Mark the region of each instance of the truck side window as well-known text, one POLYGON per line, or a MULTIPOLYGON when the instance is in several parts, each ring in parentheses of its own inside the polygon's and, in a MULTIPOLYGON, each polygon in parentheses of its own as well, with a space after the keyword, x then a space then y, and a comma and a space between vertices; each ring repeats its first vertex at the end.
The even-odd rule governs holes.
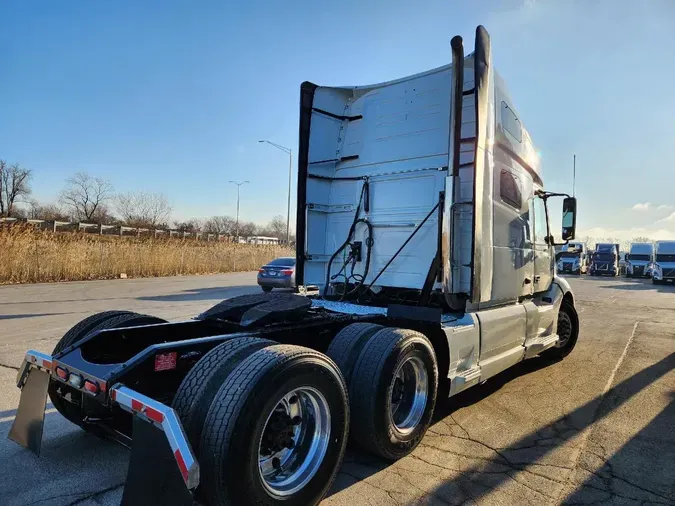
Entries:
POLYGON ((544 202, 541 198, 534 198, 534 240, 536 244, 547 244, 545 239, 548 234, 546 210, 544 202))
POLYGON ((522 194, 518 177, 514 173, 502 168, 500 176, 500 194, 502 201, 506 203, 520 211, 522 207, 522 194))
POLYGON ((501 115, 502 127, 510 134, 515 138, 519 143, 522 142, 522 129, 521 124, 519 120, 512 109, 503 101, 501 103, 501 115))

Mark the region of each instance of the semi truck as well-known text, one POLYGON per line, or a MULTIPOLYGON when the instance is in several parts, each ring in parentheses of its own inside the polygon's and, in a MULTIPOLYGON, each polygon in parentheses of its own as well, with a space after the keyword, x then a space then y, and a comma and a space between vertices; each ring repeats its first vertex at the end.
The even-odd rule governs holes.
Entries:
POLYGON ((652 276, 652 281, 654 285, 662 284, 668 281, 675 282, 675 241, 658 241, 655 243, 654 254, 654 260, 652 276))
POLYGON ((400 459, 415 449, 429 427, 436 402, 484 382, 525 359, 560 360, 573 351, 579 335, 579 319, 570 285, 556 274, 552 248, 575 238, 576 199, 545 190, 538 152, 492 64, 490 37, 482 26, 477 27, 474 52, 465 56, 461 36, 451 39, 451 64, 400 79, 368 86, 333 87, 302 83, 300 94, 297 206, 296 293, 243 295, 222 301, 189 321, 174 322, 126 311, 108 311, 85 318, 65 334, 51 353, 29 350, 16 378, 22 395, 9 438, 36 452, 40 451, 46 395, 65 418, 82 428, 132 448, 123 497, 123 504, 191 504, 195 499, 208 505, 251 504, 306 505, 319 503, 338 472, 348 439, 387 461, 400 459), (549 201, 562 197, 562 231, 549 227, 549 201))
POLYGON ((649 267, 653 260, 654 247, 652 243, 630 243, 629 253, 626 256, 626 277, 648 277, 649 273, 649 267))
POLYGON ((591 259, 591 264, 589 269, 590 275, 595 276, 604 275, 615 276, 619 276, 619 259, 620 245, 613 243, 597 243, 591 259))
POLYGON ((577 275, 586 273, 588 268, 588 251, 585 243, 581 242, 569 242, 568 244, 563 246, 557 258, 557 266, 558 272, 563 273, 575 274, 577 275))

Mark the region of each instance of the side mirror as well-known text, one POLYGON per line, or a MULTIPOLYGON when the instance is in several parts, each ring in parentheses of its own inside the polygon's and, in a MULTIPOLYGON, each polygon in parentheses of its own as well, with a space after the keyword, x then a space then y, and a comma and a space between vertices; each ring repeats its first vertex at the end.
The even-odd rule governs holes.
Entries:
POLYGON ((576 226, 576 198, 572 197, 568 197, 564 199, 562 207, 562 240, 567 241, 574 239, 576 226))

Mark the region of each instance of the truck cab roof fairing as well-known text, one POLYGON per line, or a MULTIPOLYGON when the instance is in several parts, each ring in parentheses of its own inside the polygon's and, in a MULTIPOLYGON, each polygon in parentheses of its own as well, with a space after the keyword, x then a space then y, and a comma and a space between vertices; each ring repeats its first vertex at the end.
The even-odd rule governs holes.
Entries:
POLYGON ((358 276, 364 273, 364 259, 352 261, 349 246, 332 260, 333 253, 345 244, 367 180, 368 207, 347 243, 361 243, 364 257, 369 237, 365 220, 373 227, 372 260, 364 284, 368 285, 386 265, 375 286, 422 290, 440 243, 443 251, 443 278, 433 286, 451 295, 463 294, 477 304, 492 301, 494 291, 493 220, 491 209, 495 191, 493 159, 498 159, 518 171, 526 171, 537 186, 541 186, 539 158, 528 133, 520 122, 520 137, 516 143, 505 130, 498 105, 504 102, 516 113, 501 79, 490 68, 489 38, 483 28, 478 27, 476 52, 463 58, 462 116, 458 175, 447 169, 453 165, 451 124, 453 65, 447 65, 402 78, 371 85, 332 87, 303 83, 301 94, 297 232, 297 285, 318 286, 322 291, 326 283, 348 283, 352 272, 358 276), (445 194, 444 214, 429 219, 389 266, 389 260, 441 198, 445 194), (475 79, 475 65, 486 74, 479 80, 475 79), (458 210, 464 200, 472 209, 458 210), (485 62, 475 62, 479 55, 485 62), (454 230, 448 230, 454 220, 454 230))

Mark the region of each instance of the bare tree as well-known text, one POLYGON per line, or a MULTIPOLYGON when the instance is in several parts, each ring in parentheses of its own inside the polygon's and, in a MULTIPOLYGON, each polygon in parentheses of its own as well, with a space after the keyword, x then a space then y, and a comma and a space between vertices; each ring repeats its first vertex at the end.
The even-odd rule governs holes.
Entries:
POLYGON ((14 207, 16 203, 29 196, 31 192, 30 183, 30 179, 32 174, 30 170, 22 167, 18 164, 8 165, 4 160, 0 160, 0 216, 8 217, 13 216, 15 209, 14 207))
POLYGON ((184 221, 174 221, 174 229, 181 231, 193 233, 194 232, 200 232, 203 227, 201 220, 195 219, 192 219, 184 221))
POLYGON ((110 216, 106 205, 112 197, 113 191, 113 185, 108 181, 98 177, 93 177, 86 173, 82 172, 78 172, 67 180, 67 184, 60 194, 60 201, 71 210, 72 216, 75 220, 81 221, 81 220, 102 222, 110 216))
POLYGON ((124 222, 128 225, 133 227, 152 228, 168 228, 168 223, 172 209, 172 207, 166 195, 157 193, 135 192, 116 195, 115 206, 118 213, 124 222))
POLYGON ((227 216, 213 216, 207 220, 204 224, 204 232, 210 233, 232 235, 235 233, 236 225, 236 221, 234 218, 227 216))
POLYGON ((258 229, 258 227, 255 223, 251 222, 239 222, 239 236, 244 237, 249 237, 255 235, 258 229))
POLYGON ((271 236, 275 237, 281 240, 285 240, 286 236, 286 220, 282 215, 277 215, 271 220, 266 228, 268 229, 271 236))
POLYGON ((35 200, 31 200, 25 216, 31 219, 38 219, 50 221, 69 221, 70 218, 66 210, 62 209, 58 204, 47 204, 43 205, 35 200))
POLYGON ((634 238, 633 238, 631 242, 634 243, 650 243, 654 241, 650 238, 645 236, 639 236, 634 238))

